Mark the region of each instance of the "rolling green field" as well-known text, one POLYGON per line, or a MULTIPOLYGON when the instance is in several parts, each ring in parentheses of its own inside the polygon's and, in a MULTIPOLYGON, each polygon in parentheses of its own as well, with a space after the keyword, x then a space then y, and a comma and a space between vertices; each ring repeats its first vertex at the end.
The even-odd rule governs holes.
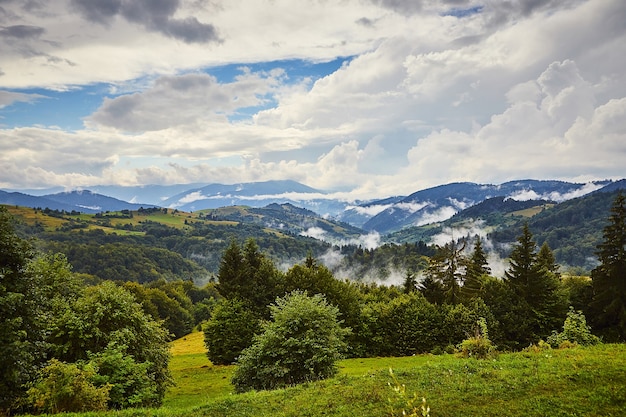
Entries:
POLYGON ((553 350, 533 349, 526 352, 503 354, 492 360, 461 359, 453 355, 423 355, 399 358, 373 358, 344 360, 339 363, 339 375, 332 379, 276 391, 233 394, 229 381, 233 367, 211 365, 204 352, 202 333, 195 333, 172 343, 172 371, 177 384, 167 395, 163 409, 153 411, 156 415, 195 416, 315 416, 322 415, 345 416, 379 416, 392 415, 392 405, 399 416, 403 407, 408 412, 407 399, 415 394, 420 401, 423 396, 431 409, 430 416, 626 416, 626 345, 602 345, 594 347, 553 350), (406 385, 407 398, 402 398, 388 385, 393 382, 388 369, 392 368, 399 383, 406 385))
POLYGON ((626 416, 626 344, 611 344, 555 350, 529 349, 525 352, 502 354, 491 360, 462 359, 453 355, 425 355, 397 358, 350 359, 339 362, 339 375, 327 380, 274 391, 234 394, 229 381, 234 368, 230 366, 213 366, 205 356, 202 333, 197 332, 173 342, 171 368, 176 385, 167 393, 163 407, 156 409, 132 409, 114 412, 71 414, 82 417, 128 417, 151 416, 160 417, 269 416, 401 416, 403 408, 409 416, 414 410, 406 405, 415 394, 416 415, 421 415, 422 397, 430 409, 430 416, 536 416, 626 416), (388 369, 392 368, 398 384, 405 386, 405 397, 393 390, 396 385, 388 369))

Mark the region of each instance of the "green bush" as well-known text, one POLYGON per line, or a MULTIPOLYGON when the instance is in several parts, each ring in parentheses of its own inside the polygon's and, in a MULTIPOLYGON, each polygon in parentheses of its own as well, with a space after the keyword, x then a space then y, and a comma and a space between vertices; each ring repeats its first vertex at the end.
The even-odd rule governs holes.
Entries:
POLYGON ((106 410, 111 386, 107 384, 97 387, 93 381, 97 371, 93 367, 88 365, 81 369, 77 364, 62 362, 53 358, 46 367, 42 369, 40 379, 28 392, 30 402, 35 410, 46 413, 77 412, 106 410))
POLYGON ((99 371, 92 379, 98 386, 110 386, 109 397, 107 404, 109 408, 117 409, 141 406, 150 406, 158 403, 157 387, 151 379, 149 373, 150 363, 137 363, 133 357, 124 353, 127 349, 125 345, 118 346, 112 343, 104 350, 96 354, 90 354, 89 364, 99 371))
POLYGON ((600 343, 600 339, 591 333, 591 328, 587 325, 585 315, 580 311, 575 311, 571 306, 564 323, 562 332, 558 332, 554 331, 552 335, 547 338, 546 342, 553 348, 571 346, 572 344, 585 345, 594 345, 600 343))
POLYGON ((480 318, 477 322, 477 327, 475 333, 475 335, 464 340, 459 345, 459 352, 462 357, 472 357, 478 359, 483 359, 491 357, 495 352, 495 348, 489 338, 487 324, 485 318, 480 318))
POLYGON ((278 298, 275 305, 270 306, 272 321, 263 323, 263 333, 255 337, 253 345, 244 350, 238 362, 238 366, 232 378, 236 391, 241 392, 252 390, 274 389, 305 382, 324 379, 335 375, 337 371, 336 362, 345 348, 344 338, 351 330, 342 328, 338 319, 338 309, 328 304, 323 296, 317 295, 310 297, 304 292, 295 291, 282 298, 278 298))

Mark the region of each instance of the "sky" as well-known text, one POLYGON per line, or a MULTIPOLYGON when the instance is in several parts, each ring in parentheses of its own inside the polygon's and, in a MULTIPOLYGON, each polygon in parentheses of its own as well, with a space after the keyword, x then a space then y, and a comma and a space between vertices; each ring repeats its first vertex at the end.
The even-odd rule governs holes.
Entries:
POLYGON ((289 179, 350 199, 405 195, 431 186, 460 181, 495 184, 515 179, 556 179, 578 182, 626 178, 626 2, 622 0, 147 0, 0 0, 0 189, 28 189, 61 186, 68 189, 105 185, 236 183, 289 179))

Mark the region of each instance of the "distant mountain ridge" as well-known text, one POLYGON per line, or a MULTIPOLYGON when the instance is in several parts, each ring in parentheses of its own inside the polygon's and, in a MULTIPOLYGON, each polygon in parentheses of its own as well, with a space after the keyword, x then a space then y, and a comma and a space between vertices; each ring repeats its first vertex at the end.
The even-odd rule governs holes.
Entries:
POLYGON ((71 212, 95 213, 108 211, 135 210, 142 208, 158 207, 150 204, 134 204, 92 192, 88 190, 64 192, 54 194, 39 196, 33 196, 16 192, 10 193, 0 190, 0 204, 14 205, 35 208, 47 209, 71 212))
POLYGON ((612 182, 606 181, 584 184, 558 181, 520 180, 507 182, 499 185, 470 183, 468 182, 447 184, 418 191, 404 198, 395 201, 389 204, 381 211, 363 223, 362 227, 366 230, 382 233, 392 233, 411 226, 417 226, 442 221, 465 209, 490 198, 497 197, 511 198, 519 201, 544 199, 554 201, 564 201, 602 188, 612 182))
POLYGON ((248 206, 254 208, 262 208, 274 204, 288 204, 310 210, 325 218, 332 218, 370 232, 388 234, 410 227, 443 221, 468 208, 494 197, 510 198, 519 201, 532 200, 563 201, 607 187, 619 187, 619 181, 602 181, 583 184, 558 181, 524 180, 512 181, 497 185, 462 182, 446 184, 417 191, 407 196, 397 196, 365 202, 348 202, 335 199, 326 191, 316 189, 294 181, 285 180, 232 184, 198 184, 159 186, 155 185, 136 187, 98 186, 93 189, 107 192, 107 196, 91 190, 65 192, 35 196, 17 192, 0 192, 0 204, 7 204, 91 213, 102 211, 132 210, 141 207, 166 207, 188 212, 230 206, 248 206), (118 198, 124 195, 127 200, 118 198))

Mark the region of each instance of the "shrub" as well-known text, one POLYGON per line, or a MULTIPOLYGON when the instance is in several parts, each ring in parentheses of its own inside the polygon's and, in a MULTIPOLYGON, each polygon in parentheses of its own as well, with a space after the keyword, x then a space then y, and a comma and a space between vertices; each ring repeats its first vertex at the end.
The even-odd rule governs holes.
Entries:
POLYGON ((92 366, 86 366, 82 369, 76 364, 62 362, 53 358, 41 372, 41 378, 28 392, 31 405, 38 411, 48 413, 97 411, 106 410, 111 386, 107 384, 97 388, 93 381, 96 371, 92 366))
POLYGON ((110 386, 108 404, 109 408, 117 409, 158 404, 157 388, 151 379, 149 373, 150 363, 137 363, 133 357, 124 353, 128 348, 123 345, 119 346, 111 342, 104 351, 94 354, 90 354, 90 364, 99 371, 92 379, 98 386, 110 386))
POLYGON ((484 318, 480 318, 477 322, 477 326, 475 331, 475 335, 462 341, 459 345, 459 352, 462 357, 473 357, 479 359, 484 359, 492 356, 495 352, 495 347, 490 340, 488 336, 488 330, 486 321, 484 318))
POLYGON ((558 332, 554 331, 552 335, 547 338, 546 342, 554 348, 561 347, 570 347, 574 344, 583 345, 592 345, 600 343, 600 339, 591 333, 591 328, 587 325, 585 315, 580 311, 575 311, 571 306, 564 323, 562 332, 558 332))
POLYGON ((275 305, 270 306, 272 321, 266 322, 262 325, 262 334, 255 336, 253 344, 242 352, 238 362, 238 366, 232 379, 236 391, 241 392, 251 390, 274 389, 305 382, 319 380, 335 375, 337 371, 336 362, 345 348, 344 337, 348 335, 350 330, 342 328, 338 319, 338 309, 328 304, 322 295, 309 296, 301 291, 295 291, 282 298, 278 298, 275 305))

